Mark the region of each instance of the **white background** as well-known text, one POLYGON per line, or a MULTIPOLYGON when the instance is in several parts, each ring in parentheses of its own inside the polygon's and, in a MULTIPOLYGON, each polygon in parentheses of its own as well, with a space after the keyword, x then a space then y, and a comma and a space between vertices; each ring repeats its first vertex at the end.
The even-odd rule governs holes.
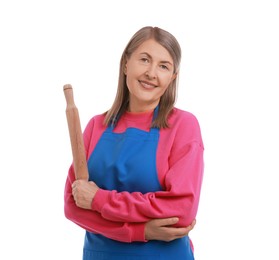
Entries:
POLYGON ((279 220, 278 201, 279 195, 278 182, 279 168, 278 163, 279 129, 278 118, 279 104, 278 100, 279 74, 279 11, 276 0, 192 1, 164 0, 118 1, 49 1, 10 1, 0 1, 0 103, 1 123, 0 132, 1 171, 0 204, 0 234, 1 240, 0 259, 81 259, 84 231, 66 219, 63 210, 63 191, 68 168, 72 159, 65 112, 66 105, 63 92, 63 85, 69 82, 73 85, 76 103, 81 117, 82 129, 93 115, 103 112, 109 108, 115 95, 120 57, 127 42, 137 30, 146 25, 159 26, 169 31, 177 37, 183 50, 183 57, 177 106, 195 114, 200 121, 205 147, 205 174, 196 228, 190 233, 196 249, 196 260, 264 259, 279 260, 278 244, 279 220))

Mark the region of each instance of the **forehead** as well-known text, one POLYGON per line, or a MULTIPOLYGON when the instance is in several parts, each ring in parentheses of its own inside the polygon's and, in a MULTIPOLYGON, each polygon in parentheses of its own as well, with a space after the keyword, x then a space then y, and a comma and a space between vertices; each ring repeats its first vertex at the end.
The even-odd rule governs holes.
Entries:
POLYGON ((147 54, 150 56, 154 59, 167 61, 171 61, 173 60, 170 54, 167 49, 153 39, 150 39, 145 41, 134 51, 135 52, 131 55, 136 54, 134 55, 147 54))

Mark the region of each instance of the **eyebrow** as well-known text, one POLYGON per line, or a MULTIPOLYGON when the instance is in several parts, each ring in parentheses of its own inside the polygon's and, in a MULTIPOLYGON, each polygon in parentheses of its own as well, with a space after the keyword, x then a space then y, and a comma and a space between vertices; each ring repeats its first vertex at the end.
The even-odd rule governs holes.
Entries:
MULTIPOLYGON (((172 66, 174 65, 169 61, 160 61, 161 63, 168 64, 172 66)), ((142 54, 147 55, 151 60, 152 58, 152 56, 146 52, 143 52, 139 54, 142 54)))

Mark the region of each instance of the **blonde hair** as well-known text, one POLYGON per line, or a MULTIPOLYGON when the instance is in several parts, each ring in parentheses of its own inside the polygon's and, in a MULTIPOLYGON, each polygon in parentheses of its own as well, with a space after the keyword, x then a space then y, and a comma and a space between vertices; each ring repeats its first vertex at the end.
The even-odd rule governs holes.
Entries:
POLYGON ((104 121, 105 125, 116 124, 118 119, 128 109, 129 101, 129 92, 128 88, 126 84, 126 76, 124 73, 124 69, 127 61, 130 57, 133 52, 144 42, 149 39, 153 39, 165 48, 166 48, 173 60, 174 64, 174 69, 173 73, 177 75, 166 90, 164 94, 160 98, 158 115, 156 119, 152 122, 152 127, 164 128, 168 128, 168 118, 175 104, 178 84, 178 75, 179 67, 181 59, 181 50, 180 46, 178 42, 174 36, 168 32, 160 28, 156 27, 147 26, 142 28, 133 35, 123 52, 120 62, 118 85, 116 96, 112 106, 107 112, 104 121))

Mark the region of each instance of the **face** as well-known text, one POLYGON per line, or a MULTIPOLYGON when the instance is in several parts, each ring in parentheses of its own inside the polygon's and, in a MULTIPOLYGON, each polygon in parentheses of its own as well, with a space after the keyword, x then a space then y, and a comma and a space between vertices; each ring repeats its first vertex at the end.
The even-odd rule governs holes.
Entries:
POLYGON ((132 53, 131 57, 127 60, 125 68, 126 81, 129 91, 130 98, 129 109, 132 112, 141 112, 154 109, 158 105, 160 98, 164 93, 172 81, 177 76, 174 73, 174 66, 172 57, 165 48, 154 40, 151 39, 144 42, 132 53))

